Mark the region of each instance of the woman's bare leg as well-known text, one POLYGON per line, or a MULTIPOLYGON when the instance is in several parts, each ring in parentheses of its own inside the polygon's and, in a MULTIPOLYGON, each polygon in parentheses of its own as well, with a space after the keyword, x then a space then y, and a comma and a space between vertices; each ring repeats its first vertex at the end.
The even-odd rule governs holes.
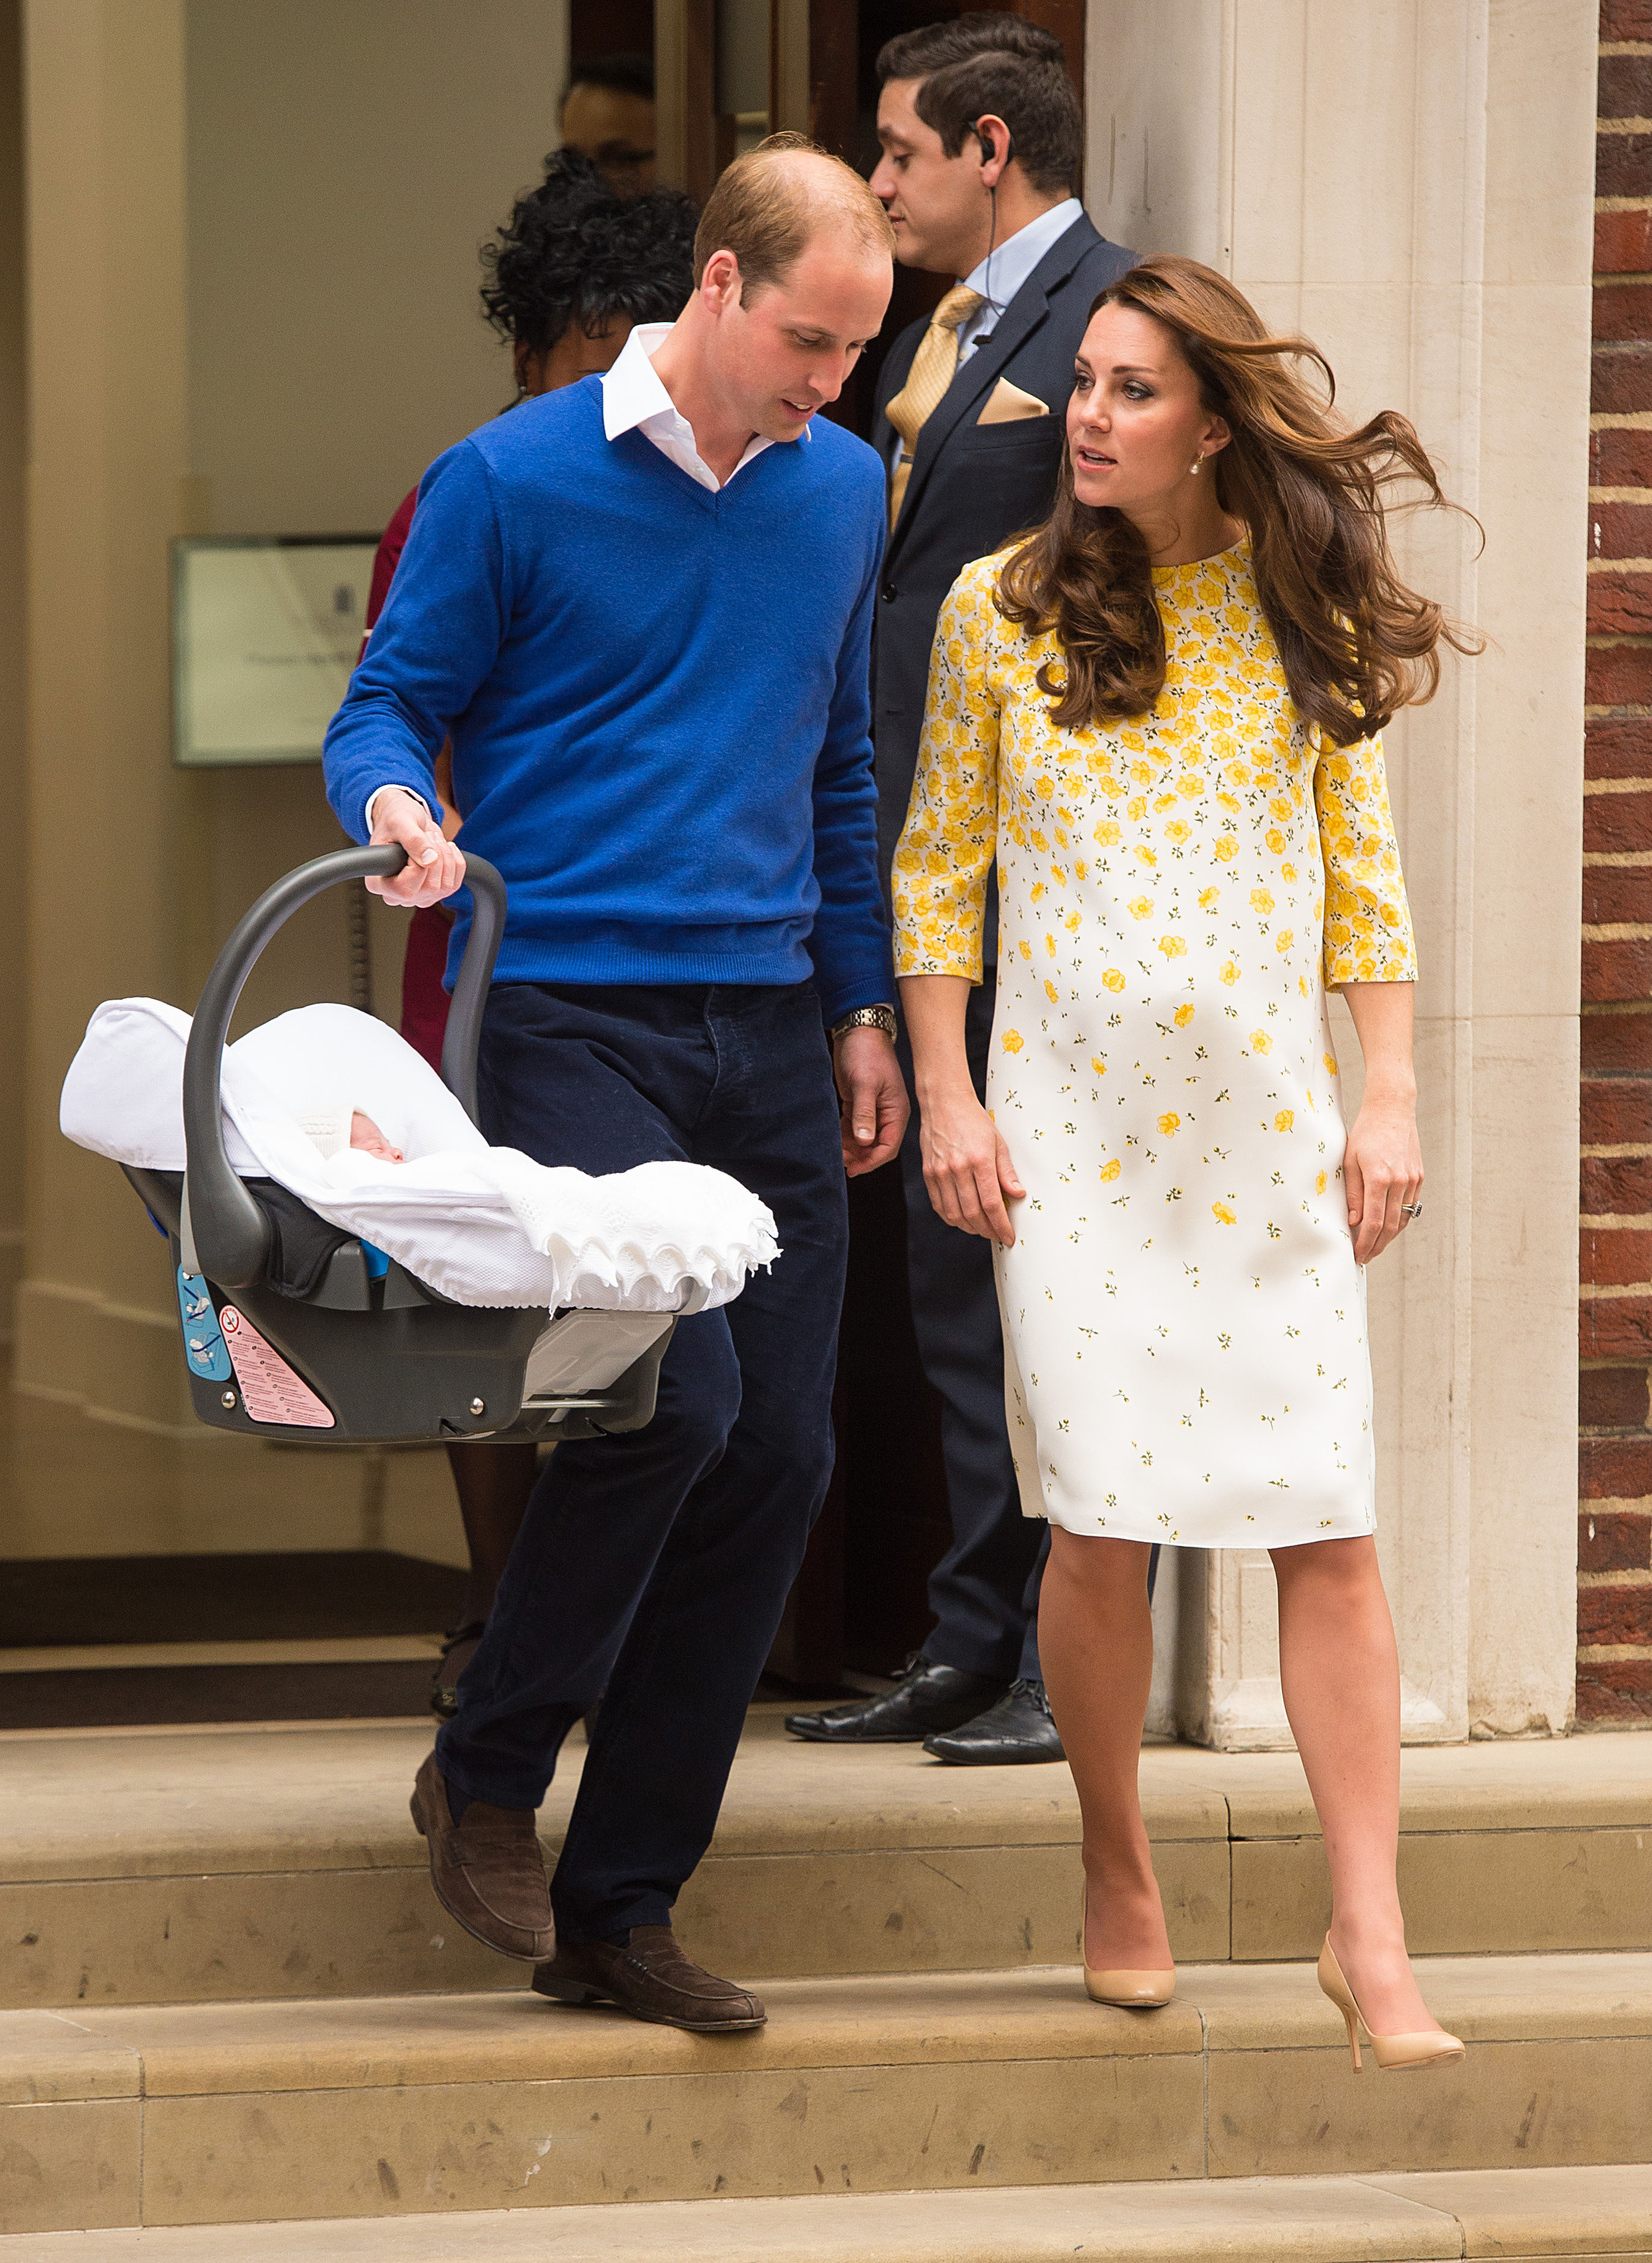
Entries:
POLYGON ((1438 2027, 1424 2006, 1408 1961, 1396 1879, 1400 1762, 1400 1679, 1395 1639, 1373 1538, 1351 1537, 1271 1551, 1278 1582, 1281 1674, 1286 1707, 1320 1819, 1332 1882, 1331 1943, 1346 1978, 1375 2033, 1425 2033, 1438 2027))
POLYGON ((1077 1536, 1054 1526, 1040 1596, 1039 1645, 1051 1704, 1077 1788, 1083 1816, 1088 1910, 1084 1961, 1095 1969, 1168 1970, 1172 1960, 1139 1798, 1138 1769, 1154 1654, 1147 1585, 1148 1544, 1077 1536))

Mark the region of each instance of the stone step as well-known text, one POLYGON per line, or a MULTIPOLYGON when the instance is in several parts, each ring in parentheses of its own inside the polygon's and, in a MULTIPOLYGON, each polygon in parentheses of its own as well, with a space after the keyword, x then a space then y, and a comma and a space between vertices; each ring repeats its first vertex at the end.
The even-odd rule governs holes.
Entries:
MULTIPOLYGON (((1414 2263, 1462 2257, 1572 2259, 1572 2263, 1652 2257, 1652 2167, 1626 2166, 1047 2187, 533 2209, 108 2231, 97 2238, 96 2263, 218 2263, 231 2251, 240 2263, 1064 2263, 1079 2252, 1090 2263, 1414 2263)), ((0 2263, 69 2263, 90 2254, 83 2233, 61 2232, 0 2238, 0 2263)))
MULTIPOLYGON (((431 1732, 421 1724, 326 1724, 1 1737, 9 1798, 0 1862, 0 2006, 17 2007, 511 1989, 513 1969, 460 1934, 433 1900, 406 1799, 431 1732)), ((844 1750, 801 1745, 783 1736, 777 1708, 754 1710, 713 1848, 677 1907, 683 1938, 709 1966, 750 1979, 1031 1966, 1063 1961, 1076 1951, 1080 1883, 1077 1803, 1066 1766, 949 1769, 908 1745, 844 1750)), ((1401 1873, 1414 1948, 1452 1955, 1652 1948, 1652 1737, 1599 1735, 1566 1739, 1407 1750, 1401 1873)), ((1148 1746, 1141 1760, 1144 1802, 1177 1954, 1185 1961, 1272 1961, 1315 1955, 1329 1914, 1324 1862, 1301 1767, 1293 1754, 1218 1754, 1183 1746, 1148 1746)), ((576 1740, 544 1809, 546 1843, 554 1849, 584 1756, 576 1740)))
POLYGON ((1090 2005, 1072 1967, 774 1983, 764 2032, 713 2040, 636 2023, 612 2011, 552 2006, 525 1992, 0 2014, 0 2230, 32 2230, 604 2204, 1054 2185, 1613 2164, 1644 2153, 1652 2080, 1652 1955, 1424 1959, 1419 1975, 1436 2013, 1470 2042, 1467 2061, 1411 2080, 1352 2075, 1339 2019, 1303 1964, 1188 1967, 1173 2005, 1144 2015, 1090 2005))

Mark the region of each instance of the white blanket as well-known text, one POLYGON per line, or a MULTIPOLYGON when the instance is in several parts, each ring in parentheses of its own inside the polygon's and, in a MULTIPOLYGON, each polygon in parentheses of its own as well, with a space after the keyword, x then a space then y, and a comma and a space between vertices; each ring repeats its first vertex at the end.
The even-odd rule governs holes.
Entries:
MULTIPOLYGON (((326 1219, 375 1245, 443 1295, 466 1305, 670 1312, 725 1304, 739 1294, 750 1272, 778 1255, 773 1219, 766 1206, 728 1175, 684 1162, 657 1161, 605 1177, 540 1166, 518 1151, 490 1147, 428 1064, 381 1021, 343 1006, 322 1003, 286 1013, 227 1047, 221 1073, 226 1146, 232 1169, 278 1180, 326 1219), (353 1108, 369 1115, 407 1161, 391 1165, 347 1146, 327 1157, 300 1124, 353 1108)), ((111 1001, 97 1009, 63 1085, 59 1123, 69 1139, 121 1163, 172 1172, 185 1168, 181 1081, 191 1018, 155 999, 111 1001)))

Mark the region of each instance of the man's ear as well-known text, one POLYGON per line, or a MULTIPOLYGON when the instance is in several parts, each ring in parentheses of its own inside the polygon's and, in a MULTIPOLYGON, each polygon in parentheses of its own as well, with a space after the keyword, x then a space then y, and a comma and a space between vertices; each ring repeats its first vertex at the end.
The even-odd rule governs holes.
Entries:
POLYGON ((696 293, 714 313, 728 304, 739 302, 743 288, 737 257, 729 249, 721 248, 713 253, 706 262, 696 293))
POLYGON ((1012 137, 1007 123, 996 113, 984 113, 975 123, 971 130, 981 152, 982 185, 991 189, 996 187, 1013 156, 1012 137))

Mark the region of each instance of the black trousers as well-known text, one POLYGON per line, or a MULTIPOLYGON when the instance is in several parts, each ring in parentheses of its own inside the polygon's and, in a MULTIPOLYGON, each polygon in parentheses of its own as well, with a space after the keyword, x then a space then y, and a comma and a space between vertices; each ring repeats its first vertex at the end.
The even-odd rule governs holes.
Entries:
POLYGON ((660 989, 512 985, 495 987, 486 1011, 479 1067, 483 1124, 492 1142, 598 1174, 657 1160, 686 1160, 726 1170, 769 1204, 783 1254, 728 1306, 680 1321, 662 1365, 657 1413, 640 1432, 559 1446, 532 1497, 482 1640, 459 1684, 460 1710, 437 1739, 443 1775, 469 1797, 515 1808, 540 1804, 569 1726, 605 1691, 551 1891, 559 1934, 575 1942, 668 1920, 677 1892, 707 1846, 750 1700, 825 1491, 833 1460, 830 1402, 847 1244, 845 1185, 829 1051, 813 987, 685 987, 660 989))
MULTIPOLYGON (((952 1544, 930 1576, 927 1596, 938 1623, 924 1645, 927 1655, 939 1664, 1003 1679, 1041 1678, 1037 1644, 1037 1595, 1048 1544, 1048 1524, 1023 1517, 1006 1428, 1002 1327, 989 1241, 946 1225, 932 1209, 923 1176, 916 1108, 901 1154, 906 1205, 909 1280, 914 1323, 924 1371, 942 1399, 942 1442, 953 1532, 952 1544)), ((972 1081, 983 1101, 995 994, 990 969, 987 982, 971 991, 967 1011, 966 1040, 972 1081)), ((902 1035, 902 1067, 911 1083, 911 1057, 902 1035)))

